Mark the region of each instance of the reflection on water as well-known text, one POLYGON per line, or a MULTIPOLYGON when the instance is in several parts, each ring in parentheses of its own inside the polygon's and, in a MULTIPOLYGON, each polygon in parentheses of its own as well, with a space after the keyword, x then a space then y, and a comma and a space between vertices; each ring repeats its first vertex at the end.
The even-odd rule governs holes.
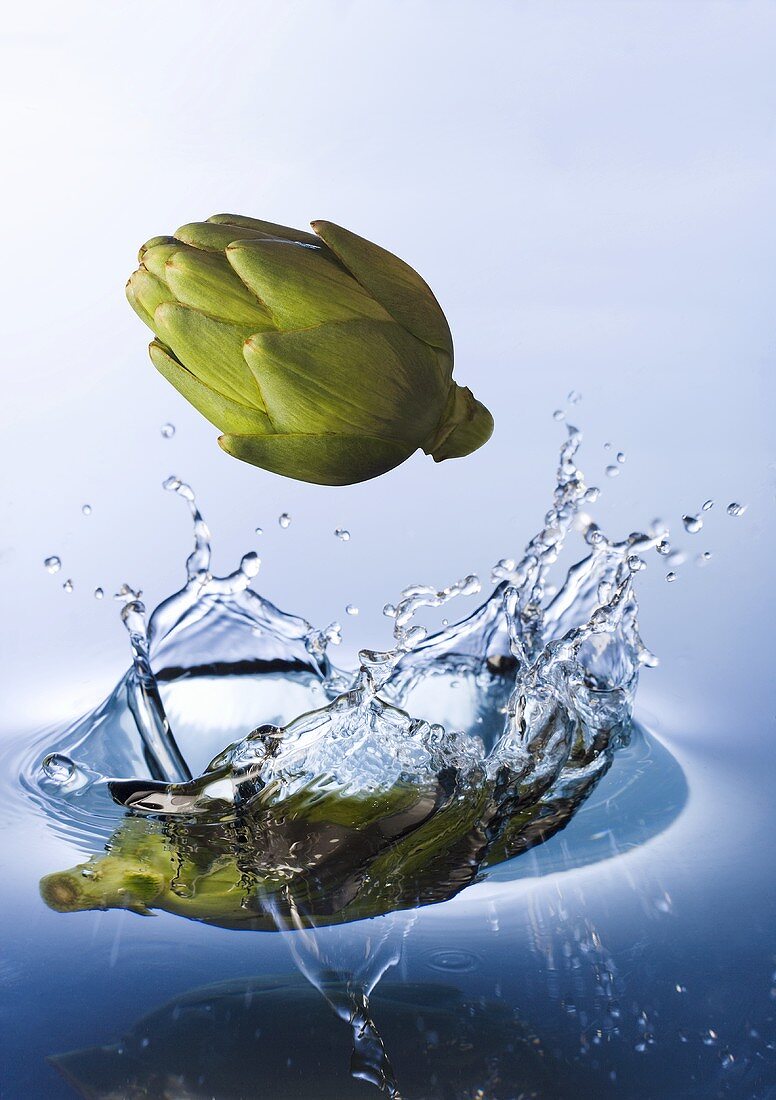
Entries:
MULTIPOLYGON (((195 990, 148 1014, 115 1044, 55 1056, 50 1060, 84 1096, 102 1100, 108 1097, 175 1097, 234 1100, 260 1095, 279 1100, 365 1100, 375 1092, 359 1078, 342 1077, 341 1066, 349 1059, 345 1032, 324 1008, 312 987, 300 978, 267 976, 211 985, 195 990), (300 1020, 305 1034, 300 1048, 300 1020)), ((452 984, 383 982, 374 999, 374 1012, 393 1051, 396 1071, 406 1098, 452 1100, 491 1095, 495 1085, 503 1095, 548 1095, 547 1088, 562 1083, 551 1053, 544 1050, 540 1038, 502 999, 469 998, 452 984)), ((347 996, 346 985, 329 979, 320 986, 325 998, 335 1002, 347 996)))

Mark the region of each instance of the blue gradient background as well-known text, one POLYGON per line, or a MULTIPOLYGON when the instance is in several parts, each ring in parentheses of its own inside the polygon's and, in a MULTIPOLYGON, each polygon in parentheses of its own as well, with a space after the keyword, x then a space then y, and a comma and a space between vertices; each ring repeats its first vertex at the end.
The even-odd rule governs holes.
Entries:
MULTIPOLYGON (((644 637, 662 662, 643 676, 637 711, 687 769, 689 805, 673 828, 628 860, 628 887, 611 869, 585 872, 584 907, 604 908, 623 943, 656 936, 632 883, 657 881, 673 900, 671 951, 703 968, 740 965, 742 982, 767 988, 773 952, 774 810, 773 552, 776 461, 773 444, 776 131, 776 6, 772 3, 567 3, 350 2, 57 4, 33 1, 7 14, 0 35, 3 236, 0 581, 2 608, 2 735, 7 744, 99 702, 127 665, 127 645, 112 600, 94 601, 95 586, 141 585, 150 605, 179 586, 190 536, 186 515, 159 485, 173 471, 195 485, 224 572, 251 546, 265 559, 257 587, 281 606, 320 625, 339 617, 345 628, 342 658, 389 637, 380 608, 411 580, 442 584, 519 551, 546 512, 562 428, 551 417, 573 387, 584 395, 572 417, 586 433, 581 466, 605 490, 595 518, 619 536, 662 516, 691 554, 672 586, 658 558, 639 579, 644 637), (469 459, 436 465, 421 454, 375 483, 330 490, 283 481, 221 454, 213 430, 156 374, 146 356, 146 331, 124 301, 123 286, 145 238, 218 211, 237 211, 301 227, 314 217, 337 221, 399 253, 426 276, 449 317, 456 344, 456 375, 496 413, 492 442, 469 459), (716 502, 700 535, 684 536, 679 518, 711 496, 716 502), (604 478, 605 440, 628 455, 618 480, 604 478), (49 577, 41 563, 51 553, 63 559, 62 573, 49 577), (749 505, 738 521, 724 514, 731 499, 749 505), (714 555, 704 570, 691 561, 703 549, 714 555), (159 434, 167 419, 178 428, 172 441, 159 434), (276 525, 282 510, 294 517, 287 532, 276 525), (332 535, 338 525, 353 533, 346 545, 332 535)), ((88 929, 44 911, 35 891, 37 876, 69 858, 38 828, 0 854, 12 878, 3 919, 6 961, 0 972, 1 1019, 14 1022, 0 1080, 2 1097, 38 1096, 22 1065, 35 1063, 43 974, 68 998, 79 981, 71 961, 88 929)), ((47 1051, 112 1037, 133 1018, 132 958, 118 938, 111 979, 116 1020, 84 994, 84 1025, 43 1040, 47 1051), (85 1026, 89 1016, 103 1020, 104 1036, 85 1026)), ((108 914, 94 940, 110 955, 114 923, 136 936, 164 936, 127 914, 108 914)), ((228 973, 229 967, 183 965, 178 989, 228 973)), ((174 936, 200 943, 201 930, 177 922, 174 936)), ((105 960, 94 947, 89 972, 104 973, 105 960)), ((520 910, 523 884, 506 907, 520 910)), ((229 933, 211 933, 234 952, 229 933)))

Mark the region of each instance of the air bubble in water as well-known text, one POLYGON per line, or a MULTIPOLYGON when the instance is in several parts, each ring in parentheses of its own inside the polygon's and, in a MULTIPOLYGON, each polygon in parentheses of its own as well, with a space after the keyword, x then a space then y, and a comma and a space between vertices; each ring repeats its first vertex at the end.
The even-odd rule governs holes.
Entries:
POLYGON ((72 593, 74 586, 72 579, 67 579, 63 584, 63 590, 67 593, 72 593))
POLYGON ((666 580, 669 584, 675 582, 678 578, 678 574, 673 571, 669 571, 666 575, 666 580))
POLYGON ((682 516, 682 522, 686 531, 692 534, 697 533, 703 528, 703 522, 699 515, 694 515, 686 514, 682 516))
POLYGON ((347 614, 351 616, 355 616, 359 614, 359 610, 357 606, 353 604, 347 604, 345 609, 347 614))
POLYGON ((89 503, 82 505, 81 511, 84 516, 89 516, 92 512, 92 507, 89 503))
POLYGON ((282 513, 278 519, 279 526, 283 529, 287 529, 291 523, 291 518, 290 514, 286 513, 282 513))
POLYGON ((613 478, 618 477, 620 472, 618 466, 612 465, 606 466, 605 472, 608 477, 613 478))
POLYGON ((714 505, 713 499, 708 499, 703 502, 702 509, 704 511, 709 511, 714 505))
POLYGON ((57 556, 49 556, 44 561, 44 566, 49 573, 54 574, 60 570, 61 566, 61 559, 57 556))
POLYGON ((63 784, 69 781, 76 771, 76 765, 68 756, 57 753, 51 753, 44 758, 41 765, 43 771, 47 778, 56 783, 63 784))
POLYGON ((161 427, 160 431, 163 438, 167 439, 172 438, 175 434, 176 429, 174 425, 169 422, 165 422, 161 427))
POLYGON ((746 510, 746 506, 736 502, 733 502, 728 505, 726 510, 728 515, 735 518, 742 516, 746 510))
POLYGON ((104 591, 102 587, 97 587, 94 591, 94 598, 98 600, 102 600, 104 596, 104 591))

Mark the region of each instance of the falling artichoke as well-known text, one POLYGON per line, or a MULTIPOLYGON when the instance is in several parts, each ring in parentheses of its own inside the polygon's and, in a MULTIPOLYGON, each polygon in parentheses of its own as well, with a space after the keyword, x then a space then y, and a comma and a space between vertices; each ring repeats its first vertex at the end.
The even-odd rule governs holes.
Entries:
POLYGON ((174 235, 151 238, 139 251, 140 266, 126 284, 129 302, 155 335, 149 354, 160 373, 221 432, 219 445, 232 456, 281 475, 319 484, 343 485, 368 480, 396 467, 420 447, 436 461, 465 456, 486 442, 494 428, 490 412, 452 378, 453 346, 447 320, 428 285, 408 264, 384 249, 332 223, 316 220, 313 234, 246 217, 224 214, 179 228, 174 235))

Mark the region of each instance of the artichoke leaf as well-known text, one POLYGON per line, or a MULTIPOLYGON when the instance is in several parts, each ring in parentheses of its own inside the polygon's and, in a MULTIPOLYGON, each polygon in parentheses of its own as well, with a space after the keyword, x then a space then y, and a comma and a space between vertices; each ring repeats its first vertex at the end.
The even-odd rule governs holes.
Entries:
POLYGON ((446 352, 452 359, 453 353, 452 337, 445 315, 427 283, 410 265, 385 249, 331 222, 316 219, 311 224, 317 235, 328 246, 362 286, 381 303, 397 322, 419 339, 446 352))
POLYGON ((399 465, 407 459, 416 447, 365 435, 328 434, 312 435, 301 434, 243 435, 226 434, 219 437, 218 443, 226 453, 266 470, 315 484, 346 485, 371 479, 399 465))
POLYGON ((176 250, 172 250, 164 265, 165 280, 178 302, 220 320, 248 326, 258 330, 272 328, 272 323, 267 310, 246 285, 238 279, 227 260, 221 255, 179 246, 176 250))
POLYGON ((164 303, 154 311, 154 330, 162 340, 202 383, 224 396, 243 404, 263 407, 258 388, 242 354, 242 344, 253 333, 250 326, 240 326, 213 319, 195 310, 178 304, 164 303))
POLYGON ((363 434, 397 441, 416 449, 434 431, 446 404, 447 390, 440 382, 433 350, 417 341, 397 324, 360 320, 283 333, 256 333, 246 343, 243 354, 257 381, 265 407, 275 430, 282 433, 326 433, 363 434))
POLYGON ((157 340, 149 344, 149 354, 154 365, 161 375, 176 388, 183 397, 220 431, 239 434, 250 433, 264 433, 272 431, 268 416, 259 409, 246 406, 221 395, 201 382, 176 359, 170 350, 157 340))
MULTIPOLYGON (((236 227, 240 229, 250 229, 269 237, 281 239, 320 246, 320 242, 316 236, 308 232, 285 226, 275 223, 234 214, 216 214, 206 220, 211 224, 223 224, 236 227)), ((234 234, 234 239, 238 238, 240 234, 234 234)))
POLYGON ((237 241, 227 248, 226 255, 230 265, 245 285, 266 304, 278 329, 283 330, 305 329, 328 322, 336 322, 362 318, 391 321, 390 315, 341 266, 318 247, 313 248, 288 241, 266 240, 262 241, 237 241))
POLYGON ((175 302, 175 298, 167 286, 153 274, 141 267, 133 273, 126 285, 126 296, 131 306, 148 327, 155 331, 154 315, 157 308, 161 305, 168 302, 175 302))
POLYGON ((204 251, 222 253, 228 245, 237 240, 250 239, 268 239, 268 234, 255 229, 207 221, 188 223, 176 230, 175 236, 178 241, 204 251))

